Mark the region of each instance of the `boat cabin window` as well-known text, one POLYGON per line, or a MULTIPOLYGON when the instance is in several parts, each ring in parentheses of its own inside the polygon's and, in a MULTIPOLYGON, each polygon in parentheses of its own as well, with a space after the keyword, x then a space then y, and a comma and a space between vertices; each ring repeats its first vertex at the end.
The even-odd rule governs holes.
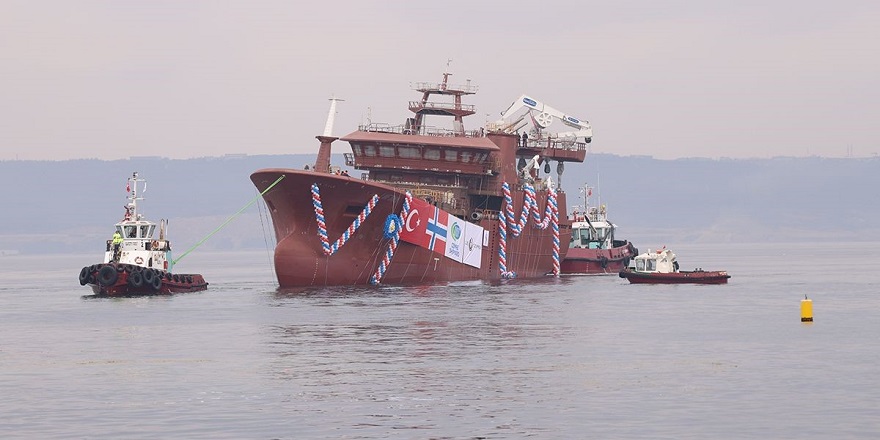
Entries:
POLYGON ((586 229, 580 229, 580 237, 581 245, 587 245, 590 239, 590 231, 587 227, 586 229))
POLYGON ((363 156, 368 157, 375 157, 376 155, 376 149, 374 145, 364 145, 363 148, 363 156))
POLYGON ((635 259, 635 266, 637 271, 656 271, 656 260, 650 259, 635 259))
POLYGON ((471 152, 462 151, 460 156, 461 158, 461 162, 466 163, 472 162, 471 161, 473 157, 473 153, 471 152))
POLYGON ((140 238, 148 238, 152 236, 155 225, 144 225, 140 227, 140 231, 141 233, 140 238))
POLYGON ((424 154, 424 158, 428 160, 439 160, 440 158, 440 150, 436 149, 427 149, 424 154))
POLYGON ((130 226, 124 226, 124 230, 123 237, 126 238, 136 238, 137 227, 132 225, 128 225, 130 226))
POLYGON ((379 155, 382 157, 391 158, 395 157, 395 148, 392 146, 383 145, 379 146, 379 155))
POLYGON ((450 161, 454 162, 458 160, 458 158, 457 151, 453 150, 445 150, 444 153, 444 158, 446 161, 450 161))

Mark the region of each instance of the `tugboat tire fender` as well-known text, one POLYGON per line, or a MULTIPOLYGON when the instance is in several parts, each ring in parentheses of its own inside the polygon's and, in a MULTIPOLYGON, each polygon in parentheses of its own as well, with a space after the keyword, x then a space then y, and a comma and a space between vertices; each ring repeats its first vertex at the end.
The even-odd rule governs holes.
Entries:
POLYGON ((142 273, 143 281, 145 285, 151 285, 155 276, 154 272, 150 269, 146 269, 142 271, 142 273))
POLYGON ((136 287, 141 287, 143 284, 143 277, 141 272, 133 272, 129 275, 128 279, 128 283, 133 287, 138 288, 136 287))
POLYGON ((160 290, 162 283, 162 278, 158 276, 157 276, 155 277, 154 277, 151 284, 152 288, 156 291, 160 290))
POLYGON ((84 267, 83 267, 79 275, 79 281, 81 285, 84 285, 88 283, 89 277, 91 273, 88 266, 84 267))
POLYGON ((97 279, 100 284, 104 286, 110 286, 116 283, 118 279, 118 274, 115 268, 111 266, 107 265, 100 268, 98 274, 97 279))

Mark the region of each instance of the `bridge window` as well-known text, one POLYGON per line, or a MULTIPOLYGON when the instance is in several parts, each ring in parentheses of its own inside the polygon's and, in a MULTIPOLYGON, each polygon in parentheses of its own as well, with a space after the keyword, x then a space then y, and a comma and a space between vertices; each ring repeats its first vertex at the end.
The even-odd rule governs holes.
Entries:
POLYGON ((461 154, 461 162, 464 163, 468 163, 472 160, 473 156, 473 153, 471 152, 462 151, 461 154))
POLYGON ((363 148, 363 156, 368 157, 375 157, 376 155, 376 150, 374 145, 365 145, 361 148, 363 148))
POLYGON ((427 149, 424 154, 424 158, 428 160, 440 160, 440 150, 438 149, 427 149))
POLYGON ((382 157, 387 157, 391 158, 395 157, 395 148, 392 146, 381 145, 383 146, 379 146, 379 155, 382 157))
POLYGON ((400 146, 402 147, 398 147, 399 157, 406 159, 421 159, 421 153, 419 149, 414 147, 406 147, 400 146))
POLYGON ((454 162, 457 161, 457 151, 453 150, 445 150, 444 153, 444 158, 446 161, 450 161, 454 162))

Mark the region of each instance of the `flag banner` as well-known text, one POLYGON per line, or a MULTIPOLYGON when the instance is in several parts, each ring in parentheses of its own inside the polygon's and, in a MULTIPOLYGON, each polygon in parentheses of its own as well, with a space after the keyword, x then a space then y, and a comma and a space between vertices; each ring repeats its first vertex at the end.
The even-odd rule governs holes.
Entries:
POLYGON ((453 216, 448 216, 447 229, 447 236, 445 252, 445 256, 459 262, 462 262, 464 249, 463 250, 463 245, 465 233, 465 221, 453 216))
POLYGON ((413 198, 409 214, 404 221, 400 236, 401 240, 420 246, 445 255, 446 247, 448 213, 418 198, 413 198))
POLYGON ((477 268, 481 267, 482 249, 488 242, 487 232, 480 226, 472 224, 434 206, 421 199, 413 198, 409 212, 403 223, 400 234, 400 240, 428 249, 454 260, 477 268))
POLYGON ((465 228, 463 243, 463 257, 462 262, 469 265, 477 268, 481 268, 482 252, 483 248, 482 243, 484 236, 484 229, 477 225, 466 222, 464 222, 465 228))

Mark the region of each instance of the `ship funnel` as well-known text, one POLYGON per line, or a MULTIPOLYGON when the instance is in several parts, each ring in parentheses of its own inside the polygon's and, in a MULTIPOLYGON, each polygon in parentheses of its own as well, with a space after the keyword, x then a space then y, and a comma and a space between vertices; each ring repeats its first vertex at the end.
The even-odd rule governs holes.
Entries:
POLYGON ((329 98, 330 102, 331 102, 326 123, 324 129, 323 136, 330 137, 332 136, 333 124, 334 126, 336 111, 336 106, 338 101, 345 101, 334 97, 329 98))

